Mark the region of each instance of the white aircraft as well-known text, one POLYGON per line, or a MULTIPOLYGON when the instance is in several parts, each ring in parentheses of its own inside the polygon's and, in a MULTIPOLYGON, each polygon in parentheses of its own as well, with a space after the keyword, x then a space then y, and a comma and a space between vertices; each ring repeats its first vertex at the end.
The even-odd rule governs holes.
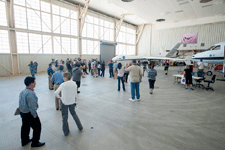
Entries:
POLYGON ((203 62, 208 63, 219 64, 223 64, 225 60, 224 56, 225 50, 225 42, 220 42, 222 43, 218 43, 208 49, 207 50, 207 51, 199 53, 195 55, 193 55, 191 60, 194 61, 198 62, 202 59, 203 62))
POLYGON ((112 61, 116 62, 117 61, 127 61, 136 59, 137 60, 150 60, 148 59, 153 60, 165 60, 178 61, 182 61, 186 63, 186 64, 190 64, 190 60, 191 58, 190 56, 185 58, 186 59, 182 59, 174 58, 174 55, 181 44, 182 43, 178 43, 171 51, 170 49, 170 52, 164 56, 128 56, 120 55, 113 58, 112 57, 112 61))
POLYGON ((222 43, 218 43, 208 49, 207 51, 199 53, 195 55, 193 55, 191 61, 194 61, 199 62, 201 59, 204 63, 219 64, 223 64, 223 71, 222 71, 224 74, 224 80, 225 78, 225 42, 220 42, 222 43))

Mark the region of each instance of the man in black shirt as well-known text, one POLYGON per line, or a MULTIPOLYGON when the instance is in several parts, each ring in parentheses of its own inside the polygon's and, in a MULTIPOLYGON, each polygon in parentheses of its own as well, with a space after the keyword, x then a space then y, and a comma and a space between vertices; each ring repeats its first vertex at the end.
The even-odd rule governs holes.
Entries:
POLYGON ((184 74, 186 85, 186 89, 188 89, 188 84, 190 84, 190 89, 193 90, 192 85, 192 70, 189 65, 187 65, 184 70, 184 74))

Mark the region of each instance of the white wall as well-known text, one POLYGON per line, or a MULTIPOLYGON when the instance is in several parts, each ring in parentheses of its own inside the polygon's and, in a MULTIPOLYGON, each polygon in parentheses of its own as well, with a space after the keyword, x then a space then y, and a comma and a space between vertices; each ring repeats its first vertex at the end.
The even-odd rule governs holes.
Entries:
POLYGON ((151 44, 151 37, 152 25, 145 25, 144 30, 143 28, 143 32, 140 38, 139 42, 137 46, 137 55, 141 56, 142 55, 146 55, 150 54, 151 44))
POLYGON ((159 53, 162 53, 166 51, 164 50, 169 50, 173 48, 177 43, 181 42, 182 34, 191 33, 198 33, 198 35, 197 44, 188 44, 187 47, 183 47, 183 45, 180 46, 178 50, 185 50, 202 49, 206 49, 215 44, 221 42, 225 42, 225 22, 221 22, 223 23, 218 23, 202 25, 193 26, 176 28, 169 29, 165 29, 157 30, 155 26, 152 26, 152 30, 149 24, 145 29, 139 42, 137 47, 138 49, 138 54, 149 54, 149 50, 151 55, 159 55, 159 53), (201 43, 205 43, 205 47, 201 47, 201 43), (151 29, 152 31, 152 40, 151 42, 151 37, 147 35, 151 35, 151 29), (152 43, 150 49, 148 43, 152 43))

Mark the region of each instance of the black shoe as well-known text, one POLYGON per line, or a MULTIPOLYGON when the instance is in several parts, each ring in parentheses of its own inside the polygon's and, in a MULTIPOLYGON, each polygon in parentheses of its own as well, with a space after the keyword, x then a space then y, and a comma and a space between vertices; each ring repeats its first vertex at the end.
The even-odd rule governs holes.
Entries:
POLYGON ((44 143, 46 142, 38 142, 37 144, 33 144, 32 142, 31 147, 40 147, 46 144, 44 143))
POLYGON ((22 146, 25 146, 33 140, 31 139, 30 139, 26 142, 22 142, 22 146))
POLYGON ((80 91, 77 91, 77 93, 80 93, 80 91))
POLYGON ((59 110, 59 108, 56 108, 56 110, 59 110))

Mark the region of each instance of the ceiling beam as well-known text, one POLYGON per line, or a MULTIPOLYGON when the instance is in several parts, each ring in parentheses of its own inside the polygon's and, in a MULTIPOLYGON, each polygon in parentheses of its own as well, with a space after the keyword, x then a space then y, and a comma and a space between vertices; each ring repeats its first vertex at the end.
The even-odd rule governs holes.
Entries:
POLYGON ((80 15, 79 16, 80 21, 81 20, 80 29, 79 33, 80 31, 80 35, 82 35, 83 26, 84 26, 85 19, 87 12, 89 6, 90 0, 85 0, 86 2, 84 7, 81 11, 80 15))
POLYGON ((145 26, 145 24, 142 24, 138 30, 136 34, 137 34, 136 44, 138 44, 138 43, 143 32, 143 30, 145 26))
POLYGON ((120 30, 120 29, 124 19, 125 15, 126 14, 122 15, 121 16, 121 17, 119 21, 117 23, 115 29, 116 27, 116 40, 119 34, 120 30))

